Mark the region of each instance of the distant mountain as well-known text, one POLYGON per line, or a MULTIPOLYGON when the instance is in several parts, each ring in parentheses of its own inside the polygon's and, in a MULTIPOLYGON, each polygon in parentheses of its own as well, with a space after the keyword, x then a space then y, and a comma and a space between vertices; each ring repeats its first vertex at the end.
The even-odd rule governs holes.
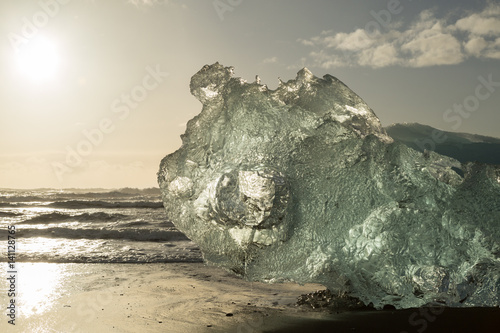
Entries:
POLYGON ((405 123, 401 124, 394 124, 385 128, 387 132, 393 139, 419 151, 430 150, 434 151, 440 154, 452 157, 464 163, 471 161, 493 164, 500 164, 500 139, 496 138, 479 135, 464 133, 459 133, 444 131, 429 126, 416 123, 405 123))

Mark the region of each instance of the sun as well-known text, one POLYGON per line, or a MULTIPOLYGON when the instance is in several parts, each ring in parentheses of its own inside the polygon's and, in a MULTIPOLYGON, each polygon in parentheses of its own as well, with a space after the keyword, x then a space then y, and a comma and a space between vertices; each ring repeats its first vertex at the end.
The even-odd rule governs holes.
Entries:
POLYGON ((57 73, 60 61, 59 54, 55 43, 46 37, 38 36, 27 41, 16 54, 16 59, 18 68, 21 74, 34 82, 41 83, 54 79, 57 73))

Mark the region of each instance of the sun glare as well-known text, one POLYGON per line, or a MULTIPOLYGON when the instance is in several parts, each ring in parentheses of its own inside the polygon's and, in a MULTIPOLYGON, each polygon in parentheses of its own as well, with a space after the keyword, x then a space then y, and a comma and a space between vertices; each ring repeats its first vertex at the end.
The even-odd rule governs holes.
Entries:
POLYGON ((49 39, 40 36, 28 41, 25 45, 22 46, 16 55, 17 64, 20 72, 34 82, 45 82, 54 78, 57 72, 59 63, 59 56, 56 45, 49 39))

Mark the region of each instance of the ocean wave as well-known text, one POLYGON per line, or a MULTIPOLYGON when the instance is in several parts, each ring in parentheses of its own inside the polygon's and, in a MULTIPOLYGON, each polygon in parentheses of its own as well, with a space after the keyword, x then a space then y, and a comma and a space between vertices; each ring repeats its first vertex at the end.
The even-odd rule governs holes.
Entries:
POLYGON ((112 199, 135 198, 139 198, 152 197, 146 194, 134 193, 115 191, 110 191, 108 192, 82 192, 60 193, 52 194, 52 198, 61 199, 84 198, 95 199, 112 199))
POLYGON ((49 189, 27 190, 14 190, 0 189, 0 202, 6 203, 9 202, 37 202, 58 201, 80 199, 96 200, 117 199, 142 200, 159 200, 161 196, 159 188, 148 188, 144 189, 126 188, 121 189, 109 190, 101 189, 73 189, 61 190, 49 189))
POLYGON ((7 212, 0 212, 0 217, 16 217, 23 214, 20 213, 8 212, 7 212))
POLYGON ((77 229, 61 228, 53 227, 55 228, 33 229, 23 229, 18 232, 19 238, 45 237, 48 238, 82 239, 115 239, 137 241, 161 242, 164 241, 189 241, 190 239, 182 233, 176 229, 162 230, 156 230, 132 228, 126 229, 77 229))
MULTIPOLYGON (((22 253, 16 256, 16 262, 49 263, 84 263, 88 264, 103 263, 135 264, 154 263, 202 263, 204 262, 201 254, 195 253, 190 253, 186 255, 172 254, 163 255, 161 254, 137 255, 122 256, 118 255, 114 256, 105 254, 90 256, 92 255, 77 255, 55 256, 51 254, 40 253, 27 255, 22 253)), ((6 262, 6 260, 0 257, 0 262, 6 262)))
POLYGON ((163 203, 160 201, 137 201, 115 202, 98 201, 82 200, 71 200, 67 201, 54 202, 45 206, 53 208, 73 209, 96 208, 147 208, 154 209, 163 208, 163 203))
POLYGON ((130 195, 142 196, 146 195, 147 196, 160 196, 161 192, 159 188, 146 188, 142 189, 134 188, 130 188, 126 187, 128 188, 123 188, 109 191, 109 190, 102 192, 98 192, 106 195, 113 196, 132 196, 130 195))
POLYGON ((99 208, 111 209, 116 208, 128 208, 151 209, 159 209, 164 208, 162 201, 103 201, 99 200, 95 201, 89 200, 78 200, 56 201, 50 202, 50 200, 40 201, 32 202, 0 202, 0 208, 14 208, 37 207, 46 207, 62 209, 76 209, 99 208))
POLYGON ((50 201, 48 197, 44 197, 34 196, 29 195, 23 196, 24 195, 19 196, 13 195, 15 196, 0 196, 0 203, 24 202, 41 202, 50 201))
POLYGON ((30 203, 20 202, 0 202, 0 208, 17 208, 36 207, 45 207, 47 203, 41 202, 34 202, 30 203))
POLYGON ((129 227, 133 227, 146 226, 151 225, 151 223, 144 221, 133 221, 135 222, 123 223, 125 224, 120 224, 120 227, 125 227, 123 228, 129 227))
POLYGON ((19 222, 16 224, 42 224, 59 223, 72 221, 83 222, 90 222, 94 221, 101 222, 111 222, 123 220, 128 218, 128 215, 118 214, 110 214, 102 212, 89 213, 85 213, 74 215, 70 215, 58 212, 49 213, 40 215, 24 221, 19 222))

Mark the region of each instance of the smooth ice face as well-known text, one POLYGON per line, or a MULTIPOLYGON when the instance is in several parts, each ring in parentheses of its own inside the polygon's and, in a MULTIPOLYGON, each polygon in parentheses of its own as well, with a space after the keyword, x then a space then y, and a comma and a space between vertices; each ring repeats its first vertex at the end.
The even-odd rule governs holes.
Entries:
POLYGON ((203 111, 188 123, 181 148, 163 159, 158 176, 165 207, 171 220, 202 249, 206 261, 233 271, 249 280, 274 282, 287 281, 322 283, 332 290, 345 291, 379 308, 389 303, 399 308, 414 307, 437 301, 450 306, 500 306, 500 198, 500 167, 488 165, 461 164, 456 160, 430 152, 420 153, 392 140, 386 133, 375 114, 361 98, 332 75, 316 78, 308 69, 299 70, 296 79, 281 83, 277 90, 270 90, 258 80, 252 83, 233 77, 233 68, 216 64, 203 68, 191 78, 191 93, 203 103, 203 111), (464 178, 455 172, 457 168, 463 170, 464 178))

